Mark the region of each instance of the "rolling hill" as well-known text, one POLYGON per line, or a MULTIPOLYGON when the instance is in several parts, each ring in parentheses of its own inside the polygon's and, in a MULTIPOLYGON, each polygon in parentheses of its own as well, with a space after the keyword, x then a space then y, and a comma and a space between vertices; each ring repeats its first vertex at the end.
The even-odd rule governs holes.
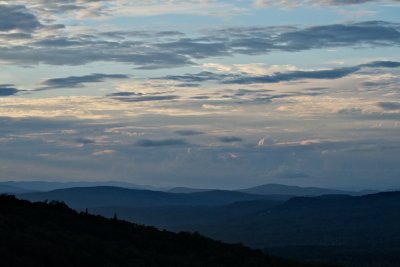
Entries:
POLYGON ((240 192, 249 193, 249 194, 272 195, 276 194, 278 195, 301 196, 310 196, 331 195, 343 194, 352 195, 356 195, 363 194, 363 192, 358 192, 339 190, 323 188, 315 187, 308 187, 292 186, 277 184, 264 184, 266 185, 261 185, 245 189, 237 190, 240 192))
POLYGON ((211 237, 228 242, 235 242, 240 241, 252 247, 263 248, 272 253, 288 256, 301 260, 332 263, 345 266, 398 266, 400 259, 400 192, 387 192, 356 197, 343 195, 334 195, 315 197, 296 197, 280 205, 235 218, 230 218, 214 224, 192 226, 186 230, 195 229, 201 233, 211 237))
POLYGON ((35 201, 54 200, 63 201, 75 209, 81 209, 97 207, 123 207, 130 206, 137 207, 160 206, 199 206, 203 205, 207 206, 224 205, 240 201, 263 200, 269 200, 268 196, 256 195, 239 192, 218 190, 186 194, 170 193, 158 191, 130 189, 117 187, 102 186, 96 187, 84 187, 61 189, 45 192, 38 192, 18 194, 19 198, 35 201))
POLYGON ((0 248, 1 266, 7 267, 16 266, 44 267, 51 266, 67 267, 72 266, 122 266, 144 266, 148 267, 155 266, 199 266, 239 266, 247 267, 266 266, 307 266, 309 265, 291 262, 268 256, 259 251, 249 249, 241 245, 230 245, 209 239, 198 234, 180 233, 179 234, 163 231, 150 227, 141 226, 116 219, 109 219, 84 213, 78 213, 60 202, 40 203, 33 203, 17 199, 12 196, 1 195, 0 200, 0 248))
POLYGON ((127 188, 135 189, 150 190, 162 190, 164 189, 145 185, 139 185, 131 183, 118 181, 75 181, 65 182, 43 181, 6 181, 4 182, 0 182, 0 186, 9 186, 14 188, 18 188, 26 192, 47 191, 77 187, 83 187, 106 186, 111 186, 127 188))

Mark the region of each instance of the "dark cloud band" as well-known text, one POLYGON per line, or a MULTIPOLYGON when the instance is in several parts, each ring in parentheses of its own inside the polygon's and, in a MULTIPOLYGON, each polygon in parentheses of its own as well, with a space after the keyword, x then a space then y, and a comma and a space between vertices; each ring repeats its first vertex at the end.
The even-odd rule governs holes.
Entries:
POLYGON ((185 145, 187 144, 186 140, 182 139, 168 139, 156 140, 144 139, 141 139, 136 142, 136 146, 147 147, 155 147, 174 146, 178 146, 185 145))
MULTIPOLYGON (((81 65, 99 61, 135 64, 137 68, 146 69, 152 69, 178 67, 196 64, 196 60, 212 57, 227 56, 232 56, 236 54, 253 55, 265 54, 282 51, 293 52, 316 49, 336 47, 385 46, 400 46, 400 24, 381 21, 367 21, 359 23, 335 24, 301 28, 292 26, 231 28, 221 30, 211 31, 201 36, 193 37, 187 37, 172 31, 167 39, 159 39, 162 33, 155 32, 139 42, 131 39, 132 32, 107 32, 107 36, 100 32, 91 35, 61 36, 32 41, 25 45, 3 47, 0 53, 0 59, 15 64, 36 64, 43 63, 53 65, 81 65), (110 36, 125 36, 112 40, 105 37, 110 36)), ((2 26, 9 28, 15 27, 25 30, 31 30, 39 25, 32 19, 29 27, 24 24, 9 26, 2 26)))
POLYGON ((108 79, 125 79, 129 78, 129 76, 122 74, 101 74, 97 73, 95 74, 88 75, 82 76, 72 76, 63 78, 59 78, 49 79, 43 82, 42 84, 48 87, 44 88, 45 89, 60 88, 73 88, 80 87, 84 86, 85 83, 96 83, 103 82, 108 79))
POLYGON ((396 68, 400 67, 400 62, 390 61, 377 61, 350 67, 345 67, 327 70, 305 71, 299 71, 279 72, 269 75, 254 76, 243 74, 230 74, 207 72, 202 72, 195 74, 176 75, 172 77, 172 75, 159 78, 160 79, 174 80, 186 83, 189 82, 207 82, 212 81, 224 84, 242 84, 265 83, 273 83, 293 81, 305 79, 334 79, 343 78, 366 68, 396 68))
POLYGON ((0 84, 0 97, 9 96, 11 96, 16 94, 21 90, 19 90, 13 86, 15 85, 9 84, 0 84))

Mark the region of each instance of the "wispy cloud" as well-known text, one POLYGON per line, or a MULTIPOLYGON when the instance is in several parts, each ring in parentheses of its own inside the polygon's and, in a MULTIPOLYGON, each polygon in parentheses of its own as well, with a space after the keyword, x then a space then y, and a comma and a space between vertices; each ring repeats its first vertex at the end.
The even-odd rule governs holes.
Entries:
POLYGON ((221 73, 205 72, 205 71, 195 74, 175 75, 171 75, 159 78, 160 79, 180 81, 185 83, 189 82, 205 82, 212 81, 224 84, 242 84, 265 83, 275 83, 300 80, 305 79, 337 79, 345 77, 367 68, 396 68, 400 67, 400 62, 390 61, 376 61, 349 67, 342 67, 333 69, 313 70, 302 70, 283 72, 279 72, 269 75, 261 75, 257 76, 255 75, 228 73, 221 73))
POLYGON ((254 5, 257 7, 266 7, 274 5, 279 5, 285 7, 290 7, 288 8, 304 5, 318 6, 325 5, 339 6, 346 5, 359 5, 367 3, 385 3, 398 2, 398 0, 288 0, 254 0, 254 5))
POLYGON ((140 139, 136 143, 135 142, 136 146, 147 147, 155 147, 174 146, 178 146, 187 145, 187 143, 185 139, 163 139, 159 140, 145 139, 140 139))
POLYGON ((15 31, 26 32, 30 32, 34 31, 41 26, 41 24, 36 16, 28 10, 25 6, 21 5, 10 5, 0 4, 0 32, 15 31))
POLYGON ((105 80, 112 79, 128 79, 129 77, 128 75, 120 74, 104 74, 97 73, 88 75, 80 76, 73 76, 62 78, 57 78, 45 80, 42 84, 48 86, 44 88, 41 88, 41 90, 45 89, 62 88, 71 88, 82 87, 87 83, 95 83, 104 82, 105 80))
POLYGON ((19 90, 12 84, 0 84, 0 97, 5 96, 9 96, 17 94, 20 90, 19 90))
POLYGON ((145 96, 129 97, 116 97, 113 99, 118 100, 124 102, 141 102, 160 101, 175 100, 180 98, 179 96, 175 95, 143 95, 145 96))
POLYGON ((179 130, 175 131, 176 134, 184 136, 188 136, 201 135, 205 133, 201 131, 191 130, 179 130))
POLYGON ((394 111, 400 110, 400 102, 382 102, 378 103, 378 106, 383 109, 385 110, 394 111))
POLYGON ((221 136, 223 137, 218 137, 218 140, 224 143, 229 143, 242 142, 243 140, 242 138, 235 136, 221 136))
MULTIPOLYGON (((49 37, 39 40, 26 41, 23 45, 8 45, 0 50, 0 60, 16 64, 34 64, 43 63, 53 65, 82 65, 99 61, 125 63, 133 64, 140 69, 151 69, 166 68, 195 65, 197 60, 213 57, 230 56, 239 54, 248 55, 265 54, 282 51, 295 52, 314 49, 338 47, 354 47, 367 46, 374 47, 400 45, 400 39, 399 24, 380 21, 367 21, 367 22, 304 27, 285 26, 279 27, 241 27, 210 31, 206 34, 183 37, 179 35, 171 35, 169 39, 163 40, 156 38, 150 38, 139 42, 130 38, 110 40, 100 32, 89 35, 83 34, 65 36, 49 37)), ((108 35, 112 34, 108 30, 108 35)))

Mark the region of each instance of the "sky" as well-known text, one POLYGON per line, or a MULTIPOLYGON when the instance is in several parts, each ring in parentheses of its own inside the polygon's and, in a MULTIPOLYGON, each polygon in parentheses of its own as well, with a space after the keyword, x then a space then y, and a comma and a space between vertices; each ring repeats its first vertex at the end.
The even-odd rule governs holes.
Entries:
POLYGON ((396 0, 161 0, 137 1, 133 0, 17 0, 0 2, 0 181, 121 181, 161 187, 186 186, 190 187, 235 189, 270 183, 350 189, 400 189, 400 1, 396 0))

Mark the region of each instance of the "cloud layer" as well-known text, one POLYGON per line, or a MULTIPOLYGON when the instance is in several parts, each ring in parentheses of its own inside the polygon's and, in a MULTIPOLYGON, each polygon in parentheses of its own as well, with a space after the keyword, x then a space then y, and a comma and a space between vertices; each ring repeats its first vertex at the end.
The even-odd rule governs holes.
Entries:
POLYGON ((62 78, 55 78, 46 80, 41 83, 46 86, 48 87, 45 87, 49 89, 52 88, 71 88, 82 87, 87 83, 95 83, 104 82, 105 80, 112 79, 128 79, 129 77, 128 75, 120 74, 104 74, 96 73, 94 74, 87 75, 81 76, 73 76, 62 78))
MULTIPOLYGON (((0 60, 14 64, 22 64, 79 65, 102 61, 132 64, 141 69, 154 69, 187 66, 196 64, 197 60, 225 56, 267 54, 280 51, 295 52, 316 49, 338 47, 356 47, 367 46, 371 47, 396 46, 400 45, 400 24, 381 21, 368 21, 357 23, 324 25, 303 28, 294 26, 230 28, 211 31, 207 35, 185 36, 176 31, 150 32, 145 35, 138 35, 133 32, 115 31, 101 32, 94 34, 79 34, 66 36, 57 32, 58 36, 51 36, 44 39, 26 39, 24 44, 4 46, 0 52, 0 60), (133 37, 145 37, 140 41, 133 37)), ((39 26, 39 24, 29 21, 3 27, 31 30, 39 26)), ((20 13, 10 13, 6 21, 19 21, 20 13)), ((4 14, 8 11, 3 6, 4 14)), ((18 6, 14 8, 22 8, 18 6)))

